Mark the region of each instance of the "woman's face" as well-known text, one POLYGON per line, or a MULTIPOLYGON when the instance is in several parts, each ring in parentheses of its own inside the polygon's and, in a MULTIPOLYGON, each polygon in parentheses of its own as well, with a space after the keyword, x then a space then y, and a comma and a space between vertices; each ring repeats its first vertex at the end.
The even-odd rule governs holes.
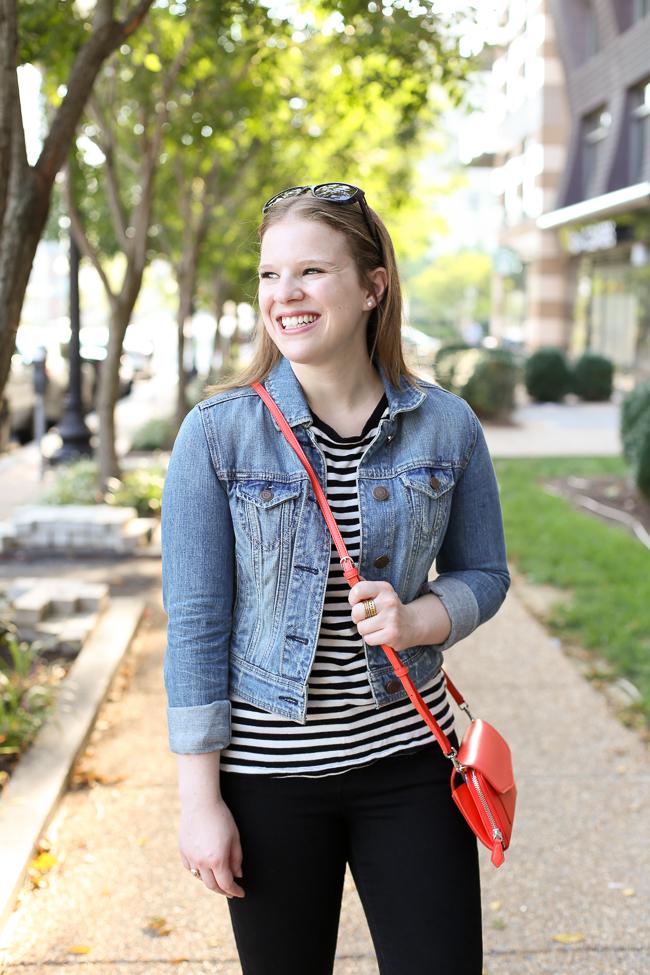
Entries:
MULTIPOLYGON (((266 329, 282 354, 292 362, 315 366, 333 364, 345 357, 367 355, 366 336, 368 317, 375 304, 374 296, 359 283, 356 265, 348 251, 344 237, 320 221, 288 218, 268 228, 262 240, 259 273, 259 304, 266 329)), ((375 287, 380 298, 385 287, 386 273, 382 268, 372 272, 375 287)))

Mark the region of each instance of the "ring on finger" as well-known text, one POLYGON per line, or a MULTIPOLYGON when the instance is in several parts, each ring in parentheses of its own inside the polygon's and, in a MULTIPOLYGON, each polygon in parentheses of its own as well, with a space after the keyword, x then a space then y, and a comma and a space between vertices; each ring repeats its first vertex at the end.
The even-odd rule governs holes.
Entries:
POLYGON ((373 617, 377 615, 377 610, 373 599, 368 599, 363 601, 363 604, 365 616, 366 619, 373 617))
POLYGON ((201 879, 200 878, 200 874, 199 870, 195 867, 191 867, 193 868, 190 868, 190 872, 193 877, 201 879))

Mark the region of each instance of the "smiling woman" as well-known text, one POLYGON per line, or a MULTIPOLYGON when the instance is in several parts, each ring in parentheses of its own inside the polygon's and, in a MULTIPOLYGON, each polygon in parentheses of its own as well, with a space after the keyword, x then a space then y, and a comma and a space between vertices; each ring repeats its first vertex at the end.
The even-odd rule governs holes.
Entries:
POLYGON ((259 308, 254 357, 246 369, 191 412, 179 433, 166 478, 163 503, 163 586, 169 626, 165 669, 171 749, 177 754, 181 800, 180 853, 184 866, 211 890, 227 895, 244 975, 305 975, 332 975, 344 874, 349 862, 368 918, 382 975, 478 975, 482 970, 480 891, 475 837, 450 797, 450 766, 406 696, 381 647, 393 646, 447 738, 457 745, 441 667, 444 652, 497 612, 509 585, 496 480, 480 426, 466 403, 433 384, 415 380, 405 365, 401 344, 402 304, 398 271, 389 234, 358 188, 328 183, 340 197, 319 196, 319 187, 294 187, 268 202, 260 229, 259 308), (333 515, 361 579, 351 591, 305 470, 251 384, 262 382, 288 422, 327 494, 333 515))

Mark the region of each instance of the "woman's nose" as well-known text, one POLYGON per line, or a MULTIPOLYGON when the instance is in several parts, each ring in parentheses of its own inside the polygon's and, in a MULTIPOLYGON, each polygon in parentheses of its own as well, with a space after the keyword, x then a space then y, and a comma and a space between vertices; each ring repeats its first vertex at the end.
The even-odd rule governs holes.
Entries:
POLYGON ((302 298, 303 292, 299 280, 292 275, 282 275, 277 280, 274 292, 274 299, 277 303, 281 303, 302 298))

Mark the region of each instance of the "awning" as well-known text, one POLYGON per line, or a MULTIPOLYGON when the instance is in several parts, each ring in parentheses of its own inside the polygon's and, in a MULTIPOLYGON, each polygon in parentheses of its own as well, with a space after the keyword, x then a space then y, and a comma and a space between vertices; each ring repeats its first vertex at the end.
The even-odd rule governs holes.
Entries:
POLYGON ((650 182, 644 182, 627 187, 544 214, 537 219, 536 224, 538 228, 544 230, 554 228, 558 228, 577 223, 583 223, 591 220, 602 219, 632 210, 650 207, 650 182))

